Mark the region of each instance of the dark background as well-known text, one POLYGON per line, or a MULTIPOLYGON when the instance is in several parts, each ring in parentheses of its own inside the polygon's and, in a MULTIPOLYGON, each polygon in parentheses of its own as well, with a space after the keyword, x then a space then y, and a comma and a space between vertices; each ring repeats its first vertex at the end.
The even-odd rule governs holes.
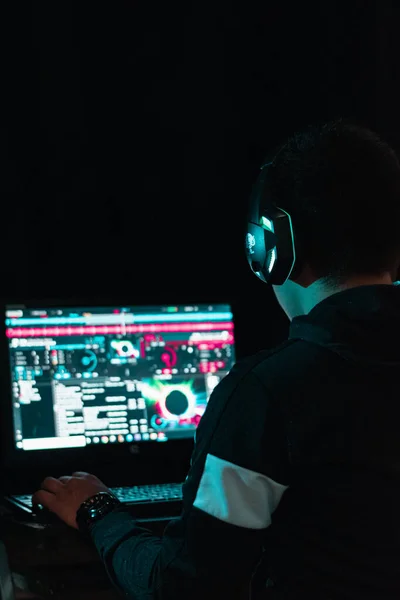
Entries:
POLYGON ((11 3, 3 22, 5 44, 3 86, 6 157, 2 179, 3 197, 1 297, 17 300, 55 298, 65 301, 142 302, 232 300, 236 306, 239 354, 248 354, 282 341, 289 327, 269 288, 257 281, 248 268, 243 253, 243 219, 251 186, 264 154, 290 133, 308 123, 343 115, 377 129, 399 150, 398 29, 400 7, 390 1, 228 3, 215 2, 207 8, 200 2, 173 3, 133 2, 59 2, 11 3))

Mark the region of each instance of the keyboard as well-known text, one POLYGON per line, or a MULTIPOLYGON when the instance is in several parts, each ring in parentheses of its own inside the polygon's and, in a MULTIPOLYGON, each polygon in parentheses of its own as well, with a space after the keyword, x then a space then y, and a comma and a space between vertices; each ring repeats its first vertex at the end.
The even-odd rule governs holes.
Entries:
MULTIPOLYGON (((123 503, 129 505, 133 504, 161 502, 176 502, 182 500, 182 484, 154 484, 152 485, 146 485, 127 487, 122 487, 110 488, 111 492, 123 503)), ((13 499, 20 504, 27 507, 32 508, 32 499, 31 495, 13 495, 13 499)))
POLYGON ((127 487, 111 488, 111 492, 123 503, 129 504, 143 502, 153 502, 182 501, 182 484, 160 484, 158 485, 148 485, 127 487))

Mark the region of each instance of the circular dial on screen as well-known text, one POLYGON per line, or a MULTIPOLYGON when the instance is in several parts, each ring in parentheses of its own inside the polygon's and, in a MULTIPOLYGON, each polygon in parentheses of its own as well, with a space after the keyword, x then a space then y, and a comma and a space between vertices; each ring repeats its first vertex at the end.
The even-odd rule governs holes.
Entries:
POLYGON ((90 372, 92 372, 96 367, 98 363, 96 354, 93 351, 89 350, 85 350, 80 359, 80 363, 84 370, 90 372))

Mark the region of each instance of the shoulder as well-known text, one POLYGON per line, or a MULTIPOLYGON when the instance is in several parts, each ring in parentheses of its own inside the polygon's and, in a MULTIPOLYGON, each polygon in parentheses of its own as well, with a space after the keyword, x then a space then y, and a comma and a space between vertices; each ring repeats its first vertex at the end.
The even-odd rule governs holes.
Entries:
POLYGON ((231 392, 246 388, 251 382, 256 383, 266 391, 272 393, 277 382, 283 383, 284 378, 291 372, 297 370, 300 361, 304 369, 305 363, 310 363, 314 360, 312 348, 310 351, 309 344, 300 340, 289 340, 274 348, 262 351, 238 361, 219 386, 224 389, 224 393, 231 392))
POLYGON ((313 374, 320 355, 323 351, 316 345, 300 340, 289 340, 275 348, 259 352, 237 362, 231 370, 213 390, 205 412, 199 424, 197 438, 210 439, 217 428, 221 427, 221 422, 224 428, 238 427, 243 429, 242 425, 257 421, 260 426, 268 420, 282 418, 286 399, 294 390, 298 391, 300 386, 313 374))
POLYGON ((272 374, 279 379, 281 379, 282 372, 286 372, 287 369, 293 361, 293 351, 297 354, 301 351, 297 341, 287 341, 276 348, 262 351, 238 361, 213 391, 208 405, 207 412, 212 413, 219 406, 226 403, 230 400, 243 394, 248 396, 251 391, 253 397, 261 393, 265 395, 268 391, 273 392, 270 384, 272 374))
POLYGON ((275 391, 270 384, 272 373, 279 379, 283 379, 276 373, 275 364, 276 357, 280 356, 280 364, 287 364, 285 357, 288 348, 294 344, 289 340, 275 349, 262 351, 254 355, 238 361, 212 392, 207 408, 200 422, 198 429, 198 439, 207 437, 211 438, 217 429, 220 431, 229 429, 232 433, 233 429, 249 431, 248 426, 257 422, 257 427, 261 427, 264 421, 271 418, 274 412, 274 401, 275 391))
POLYGON ((257 376, 262 370, 275 368, 277 364, 287 364, 293 352, 298 352, 298 340, 289 340, 272 349, 263 350, 255 354, 237 361, 227 376, 223 381, 229 381, 232 386, 244 383, 248 377, 257 376))

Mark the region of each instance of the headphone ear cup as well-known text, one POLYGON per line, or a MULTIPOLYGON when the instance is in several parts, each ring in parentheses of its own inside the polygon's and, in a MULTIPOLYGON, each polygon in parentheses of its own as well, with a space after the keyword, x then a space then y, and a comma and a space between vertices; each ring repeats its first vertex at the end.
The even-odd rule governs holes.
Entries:
POLYGON ((271 251, 273 251, 276 245, 276 235, 271 231, 265 230, 262 226, 249 222, 248 224, 246 236, 246 256, 251 269, 259 278, 266 282, 269 280, 270 273, 268 269, 271 251))
POLYGON ((265 282, 280 285, 292 276, 296 260, 296 256, 291 217, 284 209, 279 208, 271 195, 267 177, 268 167, 273 163, 264 164, 256 182, 253 186, 250 202, 248 215, 246 237, 246 254, 249 265, 258 278, 265 282))

